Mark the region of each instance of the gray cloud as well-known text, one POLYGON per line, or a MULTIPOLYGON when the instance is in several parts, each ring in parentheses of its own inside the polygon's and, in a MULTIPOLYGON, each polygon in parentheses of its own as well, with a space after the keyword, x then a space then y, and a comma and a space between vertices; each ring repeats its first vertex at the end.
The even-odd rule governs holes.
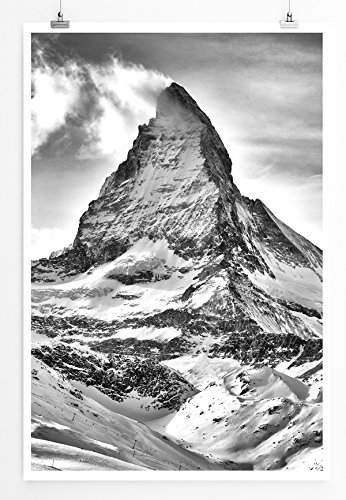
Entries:
POLYGON ((43 41, 35 36, 32 46, 33 53, 32 74, 32 130, 33 154, 39 156, 58 154, 60 157, 64 150, 61 146, 69 144, 67 140, 62 142, 62 137, 70 139, 69 154, 73 153, 85 159, 87 156, 96 157, 105 154, 111 155, 116 152, 126 153, 117 144, 122 144, 126 133, 136 128, 138 124, 149 119, 155 111, 156 99, 161 90, 171 82, 167 77, 155 70, 149 70, 138 64, 131 63, 116 55, 109 55, 102 64, 92 64, 73 51, 66 53, 61 46, 62 36, 50 38, 46 35, 43 41), (113 141, 105 144, 106 137, 111 131, 112 124, 118 126, 113 141), (58 47, 53 46, 52 39, 57 41, 58 47), (52 107, 53 100, 58 102, 52 107), (62 51, 58 55, 58 49, 62 51))

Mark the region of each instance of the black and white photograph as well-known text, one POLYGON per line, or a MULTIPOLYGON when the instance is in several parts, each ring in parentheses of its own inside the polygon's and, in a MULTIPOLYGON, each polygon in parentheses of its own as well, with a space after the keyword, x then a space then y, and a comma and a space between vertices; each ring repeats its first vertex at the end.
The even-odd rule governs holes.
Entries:
POLYGON ((278 33, 164 33, 137 32, 31 33, 31 95, 24 95, 30 106, 31 186, 31 284, 31 324, 25 334, 31 337, 31 419, 30 438, 32 472, 108 472, 131 471, 140 474, 167 471, 220 473, 226 480, 238 473, 300 473, 306 475, 324 471, 323 418, 322 272, 323 262, 322 209, 323 33, 282 32, 278 33))

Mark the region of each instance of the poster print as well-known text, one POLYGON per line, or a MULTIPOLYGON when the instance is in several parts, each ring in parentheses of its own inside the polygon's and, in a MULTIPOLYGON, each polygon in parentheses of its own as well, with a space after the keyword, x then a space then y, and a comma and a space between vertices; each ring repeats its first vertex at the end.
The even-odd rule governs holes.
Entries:
POLYGON ((31 471, 45 473, 60 471, 117 472, 201 471, 218 472, 225 480, 240 472, 286 473, 322 471, 322 249, 321 224, 322 158, 322 34, 314 33, 200 33, 32 33, 31 38, 31 289, 32 295, 31 318, 31 471))

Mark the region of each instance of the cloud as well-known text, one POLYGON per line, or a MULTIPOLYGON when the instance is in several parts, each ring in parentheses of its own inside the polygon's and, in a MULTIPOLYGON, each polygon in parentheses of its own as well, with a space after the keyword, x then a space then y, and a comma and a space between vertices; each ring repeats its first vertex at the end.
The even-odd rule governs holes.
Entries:
POLYGON ((146 69, 142 66, 127 63, 113 56, 109 63, 103 66, 89 66, 88 71, 93 82, 98 91, 98 106, 102 111, 99 115, 98 119, 87 125, 87 137, 86 142, 79 150, 77 156, 81 158, 93 158, 97 155, 110 155, 119 157, 125 155, 131 144, 129 140, 133 141, 138 125, 145 122, 155 115, 156 101, 161 90, 169 84, 171 80, 156 71, 146 69))
POLYGON ((74 235, 63 229, 56 227, 51 227, 37 228, 33 226, 31 228, 31 259, 34 260, 41 258, 47 258, 52 252, 63 248, 69 245, 73 240, 74 235))
POLYGON ((41 145, 45 143, 49 137, 51 133, 58 129, 66 123, 66 118, 69 113, 73 113, 76 105, 80 97, 80 91, 78 83, 75 78, 70 78, 62 71, 55 71, 50 68, 44 69, 40 68, 35 70, 33 74, 34 92, 31 105, 32 115, 32 154, 35 154, 41 145))
POLYGON ((75 157, 79 159, 93 159, 104 156, 110 156, 122 160, 130 146, 139 124, 147 122, 155 113, 156 101, 159 94, 172 80, 156 70, 147 69, 141 65, 128 62, 118 56, 109 56, 107 60, 99 64, 88 62, 76 55, 67 57, 62 61, 56 61, 52 54, 53 47, 37 41, 33 49, 35 53, 32 74, 32 155, 43 155, 46 148, 51 154, 58 154, 73 143, 75 157), (68 140, 69 136, 73 136, 73 140, 68 140))

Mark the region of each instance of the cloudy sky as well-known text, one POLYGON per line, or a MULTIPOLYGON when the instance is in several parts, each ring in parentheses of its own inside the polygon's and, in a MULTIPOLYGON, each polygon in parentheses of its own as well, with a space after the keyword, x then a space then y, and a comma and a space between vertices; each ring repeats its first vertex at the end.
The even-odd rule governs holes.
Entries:
POLYGON ((322 248, 322 39, 320 34, 80 34, 33 34, 32 42, 32 258, 42 257, 72 242, 77 230, 79 218, 91 200, 97 197, 103 181, 125 158, 137 134, 138 125, 154 116, 156 99, 161 90, 173 80, 184 86, 207 114, 222 138, 233 162, 233 177, 242 193, 252 198, 259 198, 282 220, 322 248))

